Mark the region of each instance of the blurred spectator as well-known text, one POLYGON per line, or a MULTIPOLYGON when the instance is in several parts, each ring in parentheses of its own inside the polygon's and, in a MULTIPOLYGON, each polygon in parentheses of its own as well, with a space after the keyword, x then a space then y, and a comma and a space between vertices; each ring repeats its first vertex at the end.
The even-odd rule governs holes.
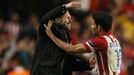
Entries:
POLYGON ((0 19, 0 29, 2 29, 4 24, 4 21, 1 17, 0 19))
POLYGON ((75 44, 82 41, 83 40, 85 39, 82 39, 83 33, 85 32, 86 26, 86 21, 85 23, 86 17, 87 17, 89 13, 86 11, 80 10, 76 9, 78 10, 74 9, 76 10, 70 10, 70 11, 72 18, 72 24, 70 34, 72 40, 72 44, 75 44), (77 41, 76 42, 76 40, 77 40, 77 41))
POLYGON ((16 40, 19 34, 20 27, 19 26, 19 17, 18 13, 14 12, 11 14, 10 20, 1 28, 4 29, 7 33, 7 35, 2 38, 2 40, 6 39, 7 44, 6 42, 7 49, 6 47, 3 59, 2 65, 1 65, 4 70, 4 72, 3 73, 7 71, 9 69, 10 69, 9 65, 11 64, 9 62, 16 51, 16 40))
POLYGON ((8 43, 9 41, 9 49, 8 47, 7 51, 5 55, 6 57, 5 58, 7 61, 10 60, 10 59, 12 56, 16 51, 16 41, 18 37, 20 30, 19 18, 19 14, 16 12, 12 12, 14 13, 11 13, 10 19, 6 24, 5 22, 4 28, 8 33, 8 37, 10 37, 8 43))
POLYGON ((0 75, 5 75, 3 74, 7 71, 9 63, 9 62, 5 60, 6 55, 4 54, 6 54, 9 43, 9 41, 8 43, 9 39, 7 31, 3 29, 0 29, 0 75))
POLYGON ((38 32, 39 27, 38 29, 39 26, 39 22, 38 18, 35 14, 31 14, 33 15, 30 15, 29 20, 29 24, 31 27, 32 28, 37 32, 38 32))
POLYGON ((27 31, 23 31, 25 32, 20 33, 19 37, 17 41, 17 52, 19 56, 22 61, 20 62, 22 62, 24 67, 29 68, 30 68, 32 60, 33 54, 34 44, 35 46, 36 40, 36 34, 31 34, 29 30, 27 31))
POLYGON ((9 74, 6 75, 30 75, 30 72, 22 67, 20 66, 17 67, 11 71, 7 73, 9 74))
POLYGON ((25 66, 24 68, 24 64, 23 60, 18 52, 14 54, 10 61, 10 66, 9 64, 8 70, 5 75, 30 75, 29 72, 29 68, 28 70, 25 66))
POLYGON ((35 36, 36 38, 39 27, 39 22, 38 18, 35 14, 31 14, 29 17, 28 23, 22 26, 21 29, 20 33, 25 33, 25 35, 27 35, 31 36, 31 34, 34 38, 35 36))
POLYGON ((19 34, 20 28, 19 18, 19 14, 16 12, 12 12, 10 18, 10 20, 6 23, 5 28, 8 32, 11 40, 14 41, 16 40, 19 34))

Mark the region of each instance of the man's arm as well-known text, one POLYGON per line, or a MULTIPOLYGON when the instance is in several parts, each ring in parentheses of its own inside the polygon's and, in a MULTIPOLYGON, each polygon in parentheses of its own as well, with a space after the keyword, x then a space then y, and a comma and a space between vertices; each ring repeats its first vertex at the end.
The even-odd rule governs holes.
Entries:
POLYGON ((64 50, 70 53, 85 53, 89 52, 89 49, 88 51, 82 43, 74 45, 69 44, 61 40, 54 35, 51 31, 51 27, 53 22, 51 21, 49 21, 48 24, 47 28, 45 25, 46 30, 45 30, 48 36, 52 39, 55 44, 64 50))
POLYGON ((53 20, 59 16, 63 15, 64 13, 65 15, 66 9, 64 5, 60 5, 62 6, 59 6, 55 8, 49 12, 44 15, 41 20, 41 24, 48 24, 46 23, 50 20, 53 20))
POLYGON ((54 20, 56 18, 65 14, 67 9, 75 8, 79 8, 80 7, 80 3, 75 1, 73 2, 71 2, 67 4, 63 4, 63 5, 57 7, 44 15, 41 20, 41 24, 48 24, 46 23, 50 20, 54 20))
POLYGON ((77 57, 71 57, 70 59, 71 63, 70 64, 72 68, 72 71, 85 71, 92 70, 93 67, 91 67, 89 62, 86 60, 81 59, 77 57))
MULTIPOLYGON (((65 42, 61 40, 54 35, 52 35, 48 36, 52 39, 55 44, 64 50, 70 53, 84 53, 88 52, 86 48, 85 48, 83 44, 79 43, 81 44, 72 45, 65 42)), ((47 34, 49 34, 48 31, 47 34)), ((47 31, 47 30, 46 29, 46 31, 47 31)))
MULTIPOLYGON (((49 20, 54 20, 56 18, 65 14, 67 9, 69 9, 73 8, 71 9, 75 8, 79 8, 80 7, 80 3, 78 2, 74 2, 76 1, 72 2, 71 2, 67 4, 62 4, 64 5, 59 6, 47 13, 42 17, 39 29, 39 33, 42 35, 44 35, 44 26, 43 25, 48 23, 49 20)), ((55 29, 55 25, 54 28, 52 29, 55 29)))
MULTIPOLYGON (((45 25, 44 25, 46 28, 46 32, 48 35, 56 44, 67 52, 69 52, 71 54, 75 52, 81 52, 79 53, 84 52, 88 52, 84 46, 83 44, 71 45, 67 43, 66 43, 54 36, 52 32, 51 31, 51 27, 53 22, 51 21, 49 21, 47 26, 45 25)), ((85 59, 88 57, 86 56, 80 56, 80 54, 78 58, 78 55, 76 58, 80 59, 80 61, 77 61, 75 58, 69 59, 73 61, 71 61, 72 69, 74 71, 81 71, 90 70, 94 67, 90 67, 89 64, 89 59, 91 58, 85 59)))

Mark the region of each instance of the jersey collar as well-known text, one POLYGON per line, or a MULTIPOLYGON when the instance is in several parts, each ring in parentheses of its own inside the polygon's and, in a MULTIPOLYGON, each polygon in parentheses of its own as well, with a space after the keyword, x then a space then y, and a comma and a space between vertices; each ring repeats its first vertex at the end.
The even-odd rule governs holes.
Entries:
POLYGON ((111 35, 113 33, 111 32, 106 32, 105 35, 111 35))

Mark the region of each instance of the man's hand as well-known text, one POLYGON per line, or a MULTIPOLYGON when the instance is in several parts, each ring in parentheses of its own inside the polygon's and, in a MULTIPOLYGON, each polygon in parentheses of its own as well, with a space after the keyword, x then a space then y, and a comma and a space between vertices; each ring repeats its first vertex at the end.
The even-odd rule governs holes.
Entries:
POLYGON ((58 38, 52 33, 51 28, 53 21, 49 20, 51 21, 49 21, 47 27, 44 23, 46 33, 51 39, 55 44, 64 50, 70 53, 83 53, 88 52, 88 49, 87 51, 83 44, 79 43, 81 44, 72 45, 65 42, 58 38))
POLYGON ((80 2, 72 1, 74 2, 71 2, 65 5, 66 8, 80 8, 81 6, 80 2))
POLYGON ((51 27, 53 23, 53 21, 49 20, 47 27, 44 23, 45 30, 48 36, 51 37, 53 36, 53 34, 51 30, 51 27))

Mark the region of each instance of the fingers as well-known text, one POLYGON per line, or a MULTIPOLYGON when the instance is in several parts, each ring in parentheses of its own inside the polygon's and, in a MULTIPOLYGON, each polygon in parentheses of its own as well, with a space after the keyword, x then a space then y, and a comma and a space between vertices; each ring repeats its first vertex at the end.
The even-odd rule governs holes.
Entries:
POLYGON ((48 34, 48 30, 46 28, 45 32, 48 34))
POLYGON ((49 28, 45 26, 45 31, 47 34, 51 31, 50 30, 49 28))
POLYGON ((66 8, 79 8, 81 6, 80 2, 72 1, 74 2, 71 2, 67 4, 66 3, 66 8))
POLYGON ((47 35, 47 36, 51 37, 53 34, 50 29, 46 28, 45 31, 47 35))
POLYGON ((44 23, 44 27, 47 29, 46 23, 45 25, 44 23))
POLYGON ((78 2, 74 2, 73 6, 76 8, 82 7, 80 6, 82 5, 78 2))
POLYGON ((47 28, 48 27, 50 30, 53 23, 53 21, 51 20, 49 20, 47 28))
POLYGON ((44 24, 45 29, 51 29, 51 27, 53 23, 53 21, 51 20, 49 20, 48 25, 44 24))
POLYGON ((51 32, 51 28, 53 21, 51 20, 49 20, 48 25, 44 24, 45 30, 45 31, 47 34, 51 32))
POLYGON ((82 4, 80 2, 76 2, 76 1, 72 3, 73 5, 80 6, 82 4))

